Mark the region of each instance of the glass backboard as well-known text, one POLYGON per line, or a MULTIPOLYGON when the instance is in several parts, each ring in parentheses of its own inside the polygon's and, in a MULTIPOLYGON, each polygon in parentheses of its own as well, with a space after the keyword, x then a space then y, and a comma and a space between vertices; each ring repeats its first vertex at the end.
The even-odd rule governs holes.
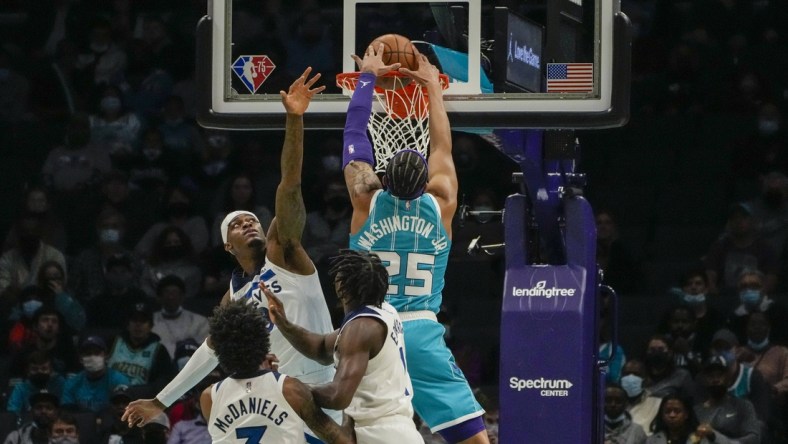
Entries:
POLYGON ((623 125, 628 118, 630 41, 629 21, 619 10, 619 0, 426 1, 414 0, 370 0, 266 2, 247 0, 213 0, 198 27, 198 81, 201 92, 199 122, 208 128, 273 129, 283 126, 283 110, 279 95, 308 65, 322 74, 326 91, 314 99, 307 114, 309 129, 342 128, 350 92, 337 87, 334 79, 337 73, 357 70, 350 54, 361 54, 374 38, 389 33, 404 35, 452 80, 443 97, 454 128, 597 128, 623 125))

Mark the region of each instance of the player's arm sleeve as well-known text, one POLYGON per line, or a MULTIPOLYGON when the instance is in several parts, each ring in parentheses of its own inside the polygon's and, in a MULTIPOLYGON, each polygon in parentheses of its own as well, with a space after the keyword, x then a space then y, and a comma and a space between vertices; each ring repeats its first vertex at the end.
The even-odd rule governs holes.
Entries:
POLYGON ((168 407, 182 396, 211 372, 219 363, 214 351, 208 345, 206 339, 202 344, 189 359, 184 367, 167 386, 162 389, 156 397, 164 406, 168 407))
POLYGON ((349 105, 343 135, 343 170, 351 161, 362 161, 374 166, 373 148, 366 131, 372 108, 372 98, 376 77, 373 73, 364 72, 360 74, 356 88, 349 105))

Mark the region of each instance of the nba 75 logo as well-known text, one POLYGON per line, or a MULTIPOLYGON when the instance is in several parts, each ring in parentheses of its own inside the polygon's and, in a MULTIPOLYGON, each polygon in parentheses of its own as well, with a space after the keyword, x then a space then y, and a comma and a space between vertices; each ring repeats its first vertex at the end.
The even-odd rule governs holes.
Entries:
POLYGON ((267 55, 243 55, 238 57, 232 65, 232 70, 240 79, 253 95, 270 75, 276 66, 267 55))

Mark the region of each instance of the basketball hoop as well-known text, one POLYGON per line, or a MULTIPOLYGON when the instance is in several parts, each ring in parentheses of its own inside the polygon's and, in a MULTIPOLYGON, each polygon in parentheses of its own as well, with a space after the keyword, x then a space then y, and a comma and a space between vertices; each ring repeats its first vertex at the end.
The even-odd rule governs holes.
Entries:
MULTIPOLYGON (((375 87, 375 97, 384 112, 372 112, 368 125, 368 130, 371 136, 376 158, 375 172, 384 172, 389 159, 400 149, 417 149, 426 159, 429 145, 428 95, 425 87, 421 86, 405 75, 397 71, 392 71, 379 77, 375 87)), ((348 72, 337 74, 337 85, 345 90, 354 90, 361 72, 348 72)), ((441 86, 445 90, 449 85, 449 77, 443 74, 439 74, 441 86)))

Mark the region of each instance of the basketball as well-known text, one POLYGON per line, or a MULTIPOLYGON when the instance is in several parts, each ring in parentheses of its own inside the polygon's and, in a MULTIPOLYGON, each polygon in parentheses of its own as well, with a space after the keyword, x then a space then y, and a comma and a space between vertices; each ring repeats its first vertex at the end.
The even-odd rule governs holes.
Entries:
POLYGON ((418 69, 418 63, 411 40, 401 35, 395 34, 388 34, 375 38, 371 45, 376 51, 381 43, 384 45, 384 51, 382 57, 383 62, 386 64, 400 63, 402 67, 412 70, 418 69))

